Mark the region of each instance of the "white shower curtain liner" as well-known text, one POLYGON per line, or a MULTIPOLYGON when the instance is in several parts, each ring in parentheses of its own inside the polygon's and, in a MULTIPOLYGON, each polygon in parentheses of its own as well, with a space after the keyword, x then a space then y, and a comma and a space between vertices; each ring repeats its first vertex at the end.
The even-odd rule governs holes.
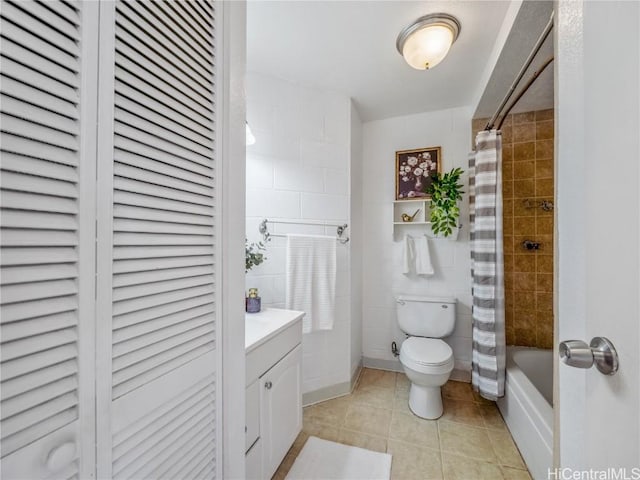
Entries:
POLYGON ((476 151, 469 155, 471 248, 473 339, 472 366, 472 385, 485 399, 494 400, 504 395, 506 351, 505 340, 503 223, 502 200, 502 140, 499 131, 480 131, 476 137, 476 151))

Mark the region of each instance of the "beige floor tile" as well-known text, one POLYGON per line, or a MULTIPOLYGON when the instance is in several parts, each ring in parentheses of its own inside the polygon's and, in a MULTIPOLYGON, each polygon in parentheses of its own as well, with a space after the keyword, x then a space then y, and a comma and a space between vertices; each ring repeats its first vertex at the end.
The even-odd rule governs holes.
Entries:
POLYGON ((473 398, 476 403, 488 405, 495 405, 495 402, 484 398, 477 392, 473 391, 471 388, 472 392, 473 398))
POLYGON ((508 432, 503 432, 492 430, 487 430, 492 445, 499 462, 501 465, 523 469, 526 468, 521 456, 511 436, 508 432))
POLYGON ((473 392, 471 384, 452 380, 449 380, 442 388, 443 397, 461 400, 473 401, 473 392))
POLYGON ((363 386, 354 391, 352 397, 352 402, 359 403, 381 408, 391 409, 393 408, 394 394, 394 390, 389 388, 382 388, 369 385, 363 386))
POLYGON ((386 452, 387 446, 387 438, 379 437, 358 432, 343 429, 339 431, 338 443, 344 444, 382 453, 386 452))
POLYGON ((404 397, 396 395, 394 398, 393 407, 394 410, 400 412, 410 415, 414 415, 409 406, 408 401, 408 396, 404 397))
POLYGON ((497 463, 497 458, 495 454, 486 429, 469 426, 458 423, 439 420, 438 423, 441 451, 449 453, 469 457, 491 463, 497 463))
POLYGON ((511 467, 501 466, 505 480, 533 480, 528 471, 524 470, 516 469, 511 467))
POLYGON ((408 392, 410 388, 411 384, 411 383, 408 378, 404 373, 397 373, 396 376, 396 391, 401 391, 408 392))
POLYGON ((336 442, 338 441, 340 428, 337 426, 327 425, 319 423, 303 421, 303 432, 307 434, 307 436, 315 436, 322 439, 336 442))
POLYGON ((391 478, 394 480, 407 480, 418 479, 422 480, 433 479, 443 479, 442 472, 441 460, 439 451, 421 447, 393 440, 389 440, 387 450, 392 456, 392 467, 391 478))
POLYGON ((440 448, 439 443, 437 423, 436 421, 422 419, 412 414, 408 414, 397 411, 393 411, 391 423, 389 430, 389 438, 395 440, 417 445, 437 450, 440 448))
POLYGON ((507 428, 503 418, 500 412, 495 404, 491 405, 485 404, 479 404, 478 407, 481 413, 485 427, 488 428, 495 429, 503 431, 507 431, 507 428))
POLYGON ((349 430, 370 434, 387 438, 391 419, 391 410, 384 409, 356 403, 351 403, 347 412, 343 427, 349 430))
POLYGON ((485 425, 479 406, 472 401, 463 401, 450 398, 444 398, 444 411, 441 419, 473 426, 484 427, 485 425))
POLYGON ((365 386, 374 386, 382 388, 389 388, 394 389, 396 382, 396 372, 365 368, 362 373, 357 388, 365 386))
POLYGON ((351 396, 344 396, 307 407, 303 410, 303 420, 308 421, 321 423, 329 425, 342 426, 344 422, 347 410, 351 402, 351 396))
POLYGON ((479 460, 461 456, 443 453, 442 458, 444 477, 447 480, 495 480, 503 478, 503 474, 499 465, 489 463, 479 460))

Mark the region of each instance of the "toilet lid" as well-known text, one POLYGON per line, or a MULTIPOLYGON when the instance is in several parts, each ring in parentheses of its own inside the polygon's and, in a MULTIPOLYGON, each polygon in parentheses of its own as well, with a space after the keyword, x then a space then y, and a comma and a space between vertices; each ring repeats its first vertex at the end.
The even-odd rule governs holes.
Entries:
POLYGON ((440 339, 436 339, 420 337, 410 337, 402 343, 402 350, 406 357, 419 364, 428 365, 442 365, 448 363, 451 359, 453 355, 453 351, 449 345, 440 339))

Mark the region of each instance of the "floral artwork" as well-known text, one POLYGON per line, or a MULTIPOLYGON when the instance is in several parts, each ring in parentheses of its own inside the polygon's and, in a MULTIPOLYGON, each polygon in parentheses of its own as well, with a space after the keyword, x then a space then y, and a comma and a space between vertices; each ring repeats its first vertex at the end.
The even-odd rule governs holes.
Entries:
POLYGON ((429 198, 428 189, 431 183, 431 177, 440 172, 441 168, 441 147, 430 147, 428 148, 400 151, 396 152, 396 200, 407 200, 419 198, 429 198))

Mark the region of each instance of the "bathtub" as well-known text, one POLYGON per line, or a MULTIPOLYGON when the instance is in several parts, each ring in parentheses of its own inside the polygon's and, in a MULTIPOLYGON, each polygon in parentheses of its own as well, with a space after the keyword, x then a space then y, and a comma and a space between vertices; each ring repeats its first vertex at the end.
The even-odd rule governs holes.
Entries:
POLYGON ((553 377, 553 351, 523 347, 507 347, 505 396, 498 400, 498 407, 534 479, 547 479, 548 469, 552 467, 553 461, 553 409, 552 405, 553 377))

